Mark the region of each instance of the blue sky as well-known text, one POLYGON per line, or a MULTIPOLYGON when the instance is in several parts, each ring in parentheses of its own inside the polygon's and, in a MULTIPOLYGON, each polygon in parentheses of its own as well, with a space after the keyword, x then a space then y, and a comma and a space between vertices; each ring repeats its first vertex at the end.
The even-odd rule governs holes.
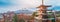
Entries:
MULTIPOLYGON (((33 10, 32 11, 37 9, 33 9, 31 8, 35 8, 41 5, 41 0, 0 0, 0 13, 8 11, 11 11, 22 10, 22 8, 25 8, 33 10)), ((60 0, 44 0, 44 4, 47 5, 51 5, 53 6, 47 9, 50 9, 55 8, 55 10, 60 10, 60 0)))

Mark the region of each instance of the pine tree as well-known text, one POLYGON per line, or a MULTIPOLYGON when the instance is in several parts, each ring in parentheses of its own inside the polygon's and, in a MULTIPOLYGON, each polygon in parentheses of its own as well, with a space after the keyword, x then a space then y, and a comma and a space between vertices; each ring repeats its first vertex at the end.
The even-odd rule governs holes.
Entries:
POLYGON ((25 22, 25 20, 23 18, 18 21, 20 22, 25 22))
POLYGON ((32 17, 31 15, 31 19, 34 19, 35 15, 36 17, 37 15, 36 16, 37 12, 33 12, 32 17))
POLYGON ((15 16, 13 18, 13 22, 18 22, 18 18, 16 13, 15 16))

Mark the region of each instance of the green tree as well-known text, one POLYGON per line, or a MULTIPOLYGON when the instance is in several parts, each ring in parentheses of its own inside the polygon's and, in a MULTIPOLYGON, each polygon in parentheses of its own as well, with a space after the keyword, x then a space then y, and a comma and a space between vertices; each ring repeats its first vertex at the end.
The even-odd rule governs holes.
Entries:
POLYGON ((25 20, 24 19, 20 19, 19 22, 25 22, 25 20))
POLYGON ((48 18, 54 18, 54 13, 52 12, 48 12, 48 18))
POLYGON ((13 22, 18 22, 18 18, 16 13, 15 16, 13 18, 13 22))
POLYGON ((37 12, 33 12, 32 17, 31 15, 31 19, 34 19, 35 16, 39 16, 37 14, 37 12))

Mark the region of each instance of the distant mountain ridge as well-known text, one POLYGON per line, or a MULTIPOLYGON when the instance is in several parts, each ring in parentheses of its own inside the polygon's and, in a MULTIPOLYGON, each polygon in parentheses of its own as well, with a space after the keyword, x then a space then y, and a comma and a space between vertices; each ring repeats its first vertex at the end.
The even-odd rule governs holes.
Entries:
POLYGON ((29 10, 18 10, 14 12, 17 13, 21 13, 19 14, 23 13, 28 14, 32 14, 33 11, 29 10))

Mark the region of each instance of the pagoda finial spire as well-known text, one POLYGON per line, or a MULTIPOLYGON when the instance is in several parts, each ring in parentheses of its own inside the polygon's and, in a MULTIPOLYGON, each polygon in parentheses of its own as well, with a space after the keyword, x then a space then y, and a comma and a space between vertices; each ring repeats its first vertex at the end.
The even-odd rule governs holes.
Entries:
POLYGON ((45 3, 43 1, 45 0, 42 0, 42 5, 45 3))

